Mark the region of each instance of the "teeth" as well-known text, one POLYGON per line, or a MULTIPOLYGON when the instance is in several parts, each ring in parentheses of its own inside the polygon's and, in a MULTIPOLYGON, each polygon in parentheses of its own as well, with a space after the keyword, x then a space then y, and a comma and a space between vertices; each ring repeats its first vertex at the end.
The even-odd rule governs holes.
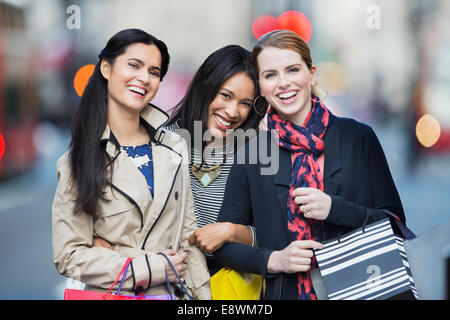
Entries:
POLYGON ((214 117, 218 120, 218 122, 227 127, 229 127, 231 124, 231 122, 227 122, 221 118, 217 116, 214 117))
POLYGON ((295 95, 298 92, 293 91, 292 92, 286 93, 285 93, 278 95, 281 99, 286 99, 291 97, 295 95))
POLYGON ((129 86, 128 89, 134 92, 136 92, 142 95, 145 95, 145 90, 142 89, 137 87, 131 86, 129 86))

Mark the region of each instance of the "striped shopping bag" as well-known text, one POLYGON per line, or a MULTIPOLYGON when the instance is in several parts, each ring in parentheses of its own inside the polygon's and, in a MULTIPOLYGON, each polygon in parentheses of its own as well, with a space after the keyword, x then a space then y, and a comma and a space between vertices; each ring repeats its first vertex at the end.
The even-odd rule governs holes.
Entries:
MULTIPOLYGON (((389 219, 385 218, 369 225, 364 224, 362 228, 353 231, 341 237, 324 242, 324 249, 314 251, 318 264, 320 273, 327 290, 329 300, 369 300, 400 299, 418 299, 403 243, 403 239, 395 235, 389 219)), ((416 237, 392 212, 384 210, 388 216, 392 217, 401 232, 406 239, 411 239, 416 237)))

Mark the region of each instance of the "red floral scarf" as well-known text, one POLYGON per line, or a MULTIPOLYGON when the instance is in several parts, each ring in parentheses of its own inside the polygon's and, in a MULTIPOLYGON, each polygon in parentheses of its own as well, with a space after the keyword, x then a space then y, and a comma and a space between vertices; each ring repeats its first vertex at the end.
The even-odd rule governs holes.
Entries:
MULTIPOLYGON (((317 188, 324 191, 324 186, 323 181, 318 174, 319 170, 319 165, 317 160, 324 151, 324 144, 323 139, 329 124, 329 119, 331 114, 325 106, 320 102, 318 98, 313 96, 313 100, 310 112, 304 122, 302 127, 281 118, 272 106, 268 113, 268 127, 279 141, 279 145, 283 148, 293 153, 293 167, 289 191, 289 196, 287 205, 288 223, 288 232, 290 241, 301 240, 312 240, 320 242, 324 239, 324 225, 323 221, 305 218, 303 214, 299 209, 299 205, 295 203, 292 193, 296 188, 303 187, 317 188)), ((298 289, 299 299, 304 300, 316 300, 317 298, 310 277, 309 272, 298 272, 298 289)), ((316 259, 312 260, 312 268, 316 268, 316 259)))

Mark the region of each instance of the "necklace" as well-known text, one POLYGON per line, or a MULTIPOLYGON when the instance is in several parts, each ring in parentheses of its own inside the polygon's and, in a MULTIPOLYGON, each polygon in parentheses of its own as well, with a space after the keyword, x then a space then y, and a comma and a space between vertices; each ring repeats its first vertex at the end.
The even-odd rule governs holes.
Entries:
POLYGON ((207 168, 205 168, 199 164, 195 163, 193 163, 191 167, 191 171, 196 178, 201 182, 204 187, 206 187, 212 182, 220 175, 221 171, 221 164, 217 165, 207 168))
POLYGON ((227 160, 227 155, 234 155, 234 143, 231 143, 220 147, 207 147, 199 154, 198 150, 192 149, 193 154, 192 155, 194 160, 192 161, 191 170, 192 174, 201 182, 204 187, 206 187, 212 183, 221 173, 222 166, 227 160), (216 164, 221 157, 223 162, 210 167, 205 167, 203 163, 198 163, 204 160, 208 161, 216 164))

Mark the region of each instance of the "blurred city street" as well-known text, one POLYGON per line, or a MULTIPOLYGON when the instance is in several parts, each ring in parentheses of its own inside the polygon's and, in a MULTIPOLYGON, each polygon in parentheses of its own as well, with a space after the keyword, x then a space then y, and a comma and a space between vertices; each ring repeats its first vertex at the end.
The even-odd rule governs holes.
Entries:
POLYGON ((98 63, 97 55, 112 34, 124 28, 141 28, 165 40, 172 58, 169 71, 152 103, 167 111, 180 101, 196 69, 211 52, 225 45, 238 44, 251 50, 255 43, 255 21, 263 16, 277 17, 287 10, 301 11, 310 19, 313 34, 309 43, 319 82, 327 88, 328 95, 325 103, 335 115, 353 118, 372 126, 382 145, 403 204, 408 226, 418 236, 450 220, 450 20, 450 2, 446 0, 339 0, 297 0, 234 0, 226 1, 190 0, 188 7, 183 0, 77 1, 55 0, 26 1, 0 1, 0 300, 31 299, 45 300, 62 299, 68 280, 57 272, 53 263, 52 242, 52 203, 57 184, 56 161, 68 149, 70 141, 70 122, 80 97, 74 88, 74 78, 77 71, 84 66, 98 63), (423 126, 418 125, 425 115, 433 118, 423 126), (78 11, 82 20, 76 21, 78 11))
POLYGON ((0 228, 0 251, 2 255, 2 263, 0 269, 3 275, 0 279, 0 299, 62 299, 65 286, 66 279, 58 274, 53 264, 53 256, 51 244, 51 206, 57 183, 56 174, 56 162, 59 156, 68 148, 68 137, 67 132, 58 132, 53 126, 47 126, 45 142, 47 140, 46 147, 50 146, 52 152, 43 154, 33 170, 0 185, 0 217, 1 221, 0 228))

